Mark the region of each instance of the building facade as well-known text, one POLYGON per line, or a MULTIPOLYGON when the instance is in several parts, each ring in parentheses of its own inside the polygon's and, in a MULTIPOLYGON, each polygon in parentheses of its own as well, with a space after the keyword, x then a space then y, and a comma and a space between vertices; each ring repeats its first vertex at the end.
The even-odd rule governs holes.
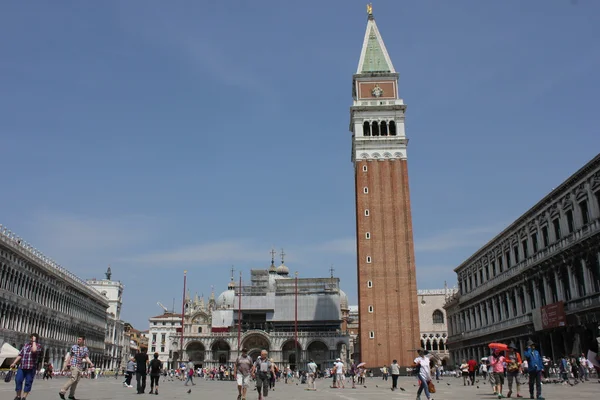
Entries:
POLYGON ((177 332, 181 332, 182 319, 181 314, 170 312, 165 309, 165 312, 161 315, 154 316, 149 319, 148 344, 150 354, 158 353, 160 359, 167 368, 173 368, 178 360, 177 353, 175 359, 173 356, 173 349, 171 348, 172 338, 178 337, 177 332))
POLYGON ((419 346, 419 313, 416 298, 417 289, 407 159, 407 138, 405 134, 405 105, 398 92, 398 74, 395 70, 369 7, 368 20, 358 67, 353 79, 353 104, 351 108, 352 157, 355 173, 355 191, 356 201, 358 289, 360 332, 357 342, 359 361, 367 361, 373 369, 389 364, 389 360, 396 359, 402 367, 411 366, 415 355, 409 351, 419 346))
POLYGON ((10 344, 18 349, 29 340, 30 333, 38 333, 45 350, 43 361, 52 363, 57 368, 62 368, 65 355, 80 335, 86 335, 86 343, 91 353, 90 358, 95 363, 99 363, 103 360, 106 322, 106 310, 108 306, 108 300, 84 281, 62 267, 6 228, 0 226, 0 342, 10 344))
MULTIPOLYGON (((183 360, 190 360, 198 366, 210 368, 233 363, 238 356, 240 348, 247 347, 252 358, 258 357, 262 349, 268 350, 270 358, 282 368, 302 368, 311 357, 322 368, 330 366, 338 356, 347 362, 349 353, 349 335, 342 330, 343 318, 348 312, 347 296, 339 289, 339 278, 304 278, 290 277, 288 268, 283 263, 277 268, 272 260, 270 268, 251 270, 251 283, 240 287, 232 279, 226 290, 215 299, 213 294, 205 306, 203 299, 186 297, 183 333, 180 328, 176 333, 166 334, 165 351, 169 352, 168 362, 174 363, 183 360)), ((163 320, 177 329, 177 315, 173 315, 173 322, 169 313, 165 311, 165 319, 159 316, 151 318, 151 333, 155 322, 163 320)), ((162 332, 155 337, 162 344, 162 332)))
POLYGON ((449 357, 449 353, 447 345, 448 335, 448 328, 446 311, 444 305, 448 299, 458 292, 458 289, 443 288, 445 289, 422 290, 418 290, 419 315, 420 327, 420 346, 424 349, 436 354, 438 359, 444 364, 448 362, 449 357))
POLYGON ((112 370, 119 369, 122 364, 123 354, 124 348, 126 354, 130 354, 125 347, 127 342, 125 340, 124 322, 120 318, 122 306, 122 296, 124 287, 121 282, 111 280, 112 274, 110 265, 105 275, 107 279, 93 279, 87 280, 88 285, 97 290, 99 293, 107 298, 109 306, 107 310, 106 324, 104 344, 105 344, 103 361, 97 366, 102 368, 112 370))
POLYGON ((523 350, 528 339, 535 341, 545 356, 555 359, 563 355, 576 354, 586 350, 592 337, 599 336, 598 325, 600 318, 600 155, 598 155, 455 269, 460 291, 446 303, 449 325, 449 346, 453 362, 459 362, 464 358, 485 356, 489 352, 487 346, 490 342, 514 342, 523 350))

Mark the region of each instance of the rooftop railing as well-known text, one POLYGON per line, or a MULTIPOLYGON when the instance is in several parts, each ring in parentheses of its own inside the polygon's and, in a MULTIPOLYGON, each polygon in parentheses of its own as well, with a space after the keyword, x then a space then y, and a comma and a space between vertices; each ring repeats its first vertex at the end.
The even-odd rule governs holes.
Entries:
POLYGON ((67 281, 69 281, 98 299, 104 301, 108 300, 94 288, 88 285, 87 282, 69 271, 53 260, 46 256, 40 251, 4 226, 0 224, 0 241, 16 252, 28 258, 32 261, 36 262, 41 266, 45 267, 67 281))
POLYGON ((539 250, 513 267, 501 273, 473 289, 472 291, 459 296, 460 304, 480 295, 487 292, 494 287, 498 286, 515 276, 520 274, 530 267, 538 264, 543 261, 552 257, 574 244, 589 238, 600 231, 600 220, 595 220, 546 247, 539 250))

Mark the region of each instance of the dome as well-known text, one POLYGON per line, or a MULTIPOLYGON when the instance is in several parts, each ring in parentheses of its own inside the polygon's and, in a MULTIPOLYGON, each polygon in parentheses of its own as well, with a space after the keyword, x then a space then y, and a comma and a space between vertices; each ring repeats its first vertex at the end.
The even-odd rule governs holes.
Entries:
POLYGON ((271 273, 276 273, 277 271, 277 269, 273 261, 272 262, 268 270, 270 274, 271 273))
POLYGON ((340 308, 343 310, 348 310, 349 308, 348 302, 348 298, 344 291, 343 292, 340 288, 339 292, 340 298, 340 308))
POLYGON ((287 266, 286 266, 282 263, 276 270, 277 274, 282 275, 287 275, 289 274, 289 270, 287 266))
POLYGON ((234 308, 235 302, 235 291, 233 290, 227 290, 219 295, 217 299, 217 308, 234 308))

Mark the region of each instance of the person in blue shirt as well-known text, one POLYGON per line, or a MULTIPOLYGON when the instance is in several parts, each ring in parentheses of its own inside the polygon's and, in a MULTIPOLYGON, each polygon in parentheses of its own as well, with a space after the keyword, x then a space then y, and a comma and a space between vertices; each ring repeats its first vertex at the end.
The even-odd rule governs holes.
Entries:
POLYGON ((542 393, 541 378, 544 368, 542 356, 540 354, 532 340, 530 339, 527 343, 527 348, 524 355, 528 362, 529 384, 530 399, 534 399, 534 386, 536 390, 536 398, 539 400, 543 400, 542 393))

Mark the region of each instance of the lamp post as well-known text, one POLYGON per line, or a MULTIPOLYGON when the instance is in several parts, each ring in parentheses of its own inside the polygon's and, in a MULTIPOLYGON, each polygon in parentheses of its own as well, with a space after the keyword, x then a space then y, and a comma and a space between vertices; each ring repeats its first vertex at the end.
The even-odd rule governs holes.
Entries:
POLYGON ((241 306, 242 302, 241 298, 242 294, 242 273, 240 270, 240 276, 238 290, 238 356, 239 358, 241 347, 240 349, 241 343, 241 321, 242 317, 241 312, 241 306))

